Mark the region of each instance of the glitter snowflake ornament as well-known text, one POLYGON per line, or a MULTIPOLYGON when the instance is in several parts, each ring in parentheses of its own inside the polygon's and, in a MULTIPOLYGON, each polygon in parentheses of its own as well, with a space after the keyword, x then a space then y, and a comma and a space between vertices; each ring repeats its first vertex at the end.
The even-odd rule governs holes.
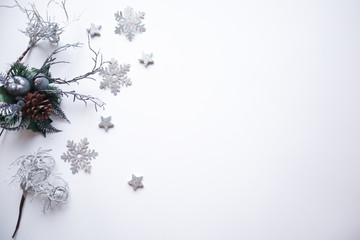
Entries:
POLYGON ((72 141, 68 140, 67 144, 68 152, 64 153, 60 158, 66 162, 70 162, 71 164, 71 168, 70 168, 73 174, 77 173, 80 170, 84 170, 85 173, 90 173, 91 171, 91 160, 97 158, 95 157, 99 155, 98 154, 95 150, 89 150, 89 143, 87 139, 88 138, 80 139, 80 143, 74 143, 74 141, 72 141))
POLYGON ((103 89, 110 88, 112 93, 116 96, 118 92, 120 92, 121 87, 127 87, 132 85, 131 79, 127 77, 127 74, 130 70, 130 64, 119 65, 117 61, 115 59, 111 59, 109 66, 104 68, 104 67, 100 69, 100 76, 102 76, 102 82, 100 82, 100 89, 103 89))
POLYGON ((125 35, 129 41, 133 41, 132 40, 137 32, 141 33, 146 31, 146 29, 142 23, 142 21, 144 18, 145 13, 143 12, 136 12, 130 7, 126 7, 123 12, 119 12, 115 13, 115 18, 117 22, 117 25, 115 29, 115 33, 121 35, 125 35))

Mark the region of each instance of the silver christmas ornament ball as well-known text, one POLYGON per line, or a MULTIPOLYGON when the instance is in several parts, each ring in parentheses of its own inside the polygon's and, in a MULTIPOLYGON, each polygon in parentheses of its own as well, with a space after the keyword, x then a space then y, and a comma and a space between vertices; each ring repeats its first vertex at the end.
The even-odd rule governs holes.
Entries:
POLYGON ((31 87, 29 81, 26 79, 22 77, 18 76, 14 76, 14 77, 8 79, 8 80, 5 87, 6 91, 13 96, 20 96, 25 95, 30 92, 31 87))
POLYGON ((36 73, 31 73, 29 77, 30 80, 33 80, 34 84, 34 89, 37 90, 44 90, 48 89, 49 84, 49 80, 48 80, 46 75, 42 73, 37 74, 36 78, 34 79, 36 73))
POLYGON ((34 82, 34 89, 37 90, 44 90, 48 89, 49 84, 49 80, 47 78, 45 74, 39 73, 35 79, 34 82))

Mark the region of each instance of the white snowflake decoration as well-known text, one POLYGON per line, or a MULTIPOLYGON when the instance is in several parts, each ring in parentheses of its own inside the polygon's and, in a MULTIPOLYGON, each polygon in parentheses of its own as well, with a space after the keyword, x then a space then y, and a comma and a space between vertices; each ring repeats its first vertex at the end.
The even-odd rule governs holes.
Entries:
POLYGON ((130 71, 130 64, 118 65, 118 63, 115 59, 111 59, 111 61, 109 65, 109 67, 101 68, 100 72, 100 76, 101 74, 103 80, 100 84, 100 89, 103 89, 110 88, 112 93, 116 96, 117 94, 123 86, 127 87, 132 85, 131 79, 127 77, 126 73, 130 71))
POLYGON ((68 152, 64 153, 61 157, 65 162, 71 162, 71 169, 73 174, 77 173, 80 170, 84 170, 84 172, 89 173, 91 172, 91 160, 96 158, 97 155, 98 157, 98 153, 93 150, 89 150, 89 143, 87 139, 88 138, 80 139, 80 143, 78 143, 74 144, 74 141, 72 141, 68 140, 67 144, 68 152))
POLYGON ((118 23, 115 29, 115 33, 120 35, 125 34, 125 35, 128 39, 130 42, 134 37, 136 32, 144 32, 147 30, 146 29, 142 23, 142 21, 144 18, 145 13, 143 12, 135 12, 132 7, 128 7, 124 9, 124 12, 119 12, 115 13, 115 18, 118 23))

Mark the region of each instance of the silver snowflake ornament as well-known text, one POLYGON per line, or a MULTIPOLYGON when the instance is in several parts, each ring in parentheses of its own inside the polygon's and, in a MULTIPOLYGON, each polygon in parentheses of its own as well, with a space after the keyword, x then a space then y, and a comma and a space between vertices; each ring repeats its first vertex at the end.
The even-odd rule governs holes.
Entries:
POLYGON ((127 74, 130 70, 130 64, 119 65, 117 61, 115 59, 111 59, 111 60, 108 67, 102 67, 100 70, 100 76, 102 76, 102 82, 100 82, 100 89, 103 89, 110 88, 112 93, 116 96, 118 92, 120 92, 121 87, 126 87, 131 86, 132 83, 130 78, 127 77, 127 74))
POLYGON ((140 177, 136 177, 133 173, 132 175, 132 180, 128 182, 129 185, 133 187, 134 191, 138 189, 139 188, 143 188, 143 184, 141 182, 143 177, 142 176, 140 177))
POLYGON ((142 23, 142 21, 144 18, 145 13, 143 12, 136 12, 130 7, 126 7, 122 13, 122 11, 115 13, 115 18, 117 22, 117 25, 115 29, 115 33, 121 35, 125 35, 129 41, 133 41, 132 40, 137 32, 141 33, 146 31, 146 29, 142 23))
POLYGON ((111 123, 111 116, 109 117, 101 117, 101 123, 99 125, 100 128, 104 128, 107 133, 108 129, 114 127, 114 124, 111 123))
POLYGON ((68 151, 61 156, 61 159, 65 161, 66 162, 70 162, 71 164, 71 168, 70 168, 73 174, 74 174, 80 171, 78 170, 84 170, 85 173, 90 173, 91 171, 91 160, 96 158, 97 155, 98 157, 98 153, 93 150, 89 150, 89 143, 87 139, 88 138, 80 139, 80 143, 74 143, 74 141, 72 141, 68 140, 67 145, 68 151))
POLYGON ((148 54, 144 53, 142 53, 142 57, 143 58, 139 59, 139 62, 144 64, 146 68, 149 64, 153 64, 154 62, 153 57, 153 53, 148 54))
POLYGON ((87 29, 87 30, 91 37, 100 36, 101 25, 96 25, 92 23, 89 29, 87 29))

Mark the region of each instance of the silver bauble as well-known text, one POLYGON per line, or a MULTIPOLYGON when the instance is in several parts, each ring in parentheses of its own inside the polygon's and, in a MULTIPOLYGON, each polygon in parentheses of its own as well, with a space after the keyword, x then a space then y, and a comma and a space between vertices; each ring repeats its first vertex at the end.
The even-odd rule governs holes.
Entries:
POLYGON ((25 95, 30 92, 31 87, 29 81, 26 79, 22 77, 18 76, 14 76, 14 77, 8 79, 8 80, 6 83, 5 88, 8 93, 13 96, 20 96, 25 95))
POLYGON ((39 73, 35 79, 34 82, 34 89, 37 90, 44 90, 48 89, 49 84, 49 80, 45 77, 47 76, 41 73, 39 73))
POLYGON ((46 75, 42 73, 37 74, 36 78, 34 79, 36 73, 31 73, 29 77, 30 80, 33 80, 34 84, 34 89, 37 90, 44 90, 48 89, 49 83, 49 81, 46 75))

